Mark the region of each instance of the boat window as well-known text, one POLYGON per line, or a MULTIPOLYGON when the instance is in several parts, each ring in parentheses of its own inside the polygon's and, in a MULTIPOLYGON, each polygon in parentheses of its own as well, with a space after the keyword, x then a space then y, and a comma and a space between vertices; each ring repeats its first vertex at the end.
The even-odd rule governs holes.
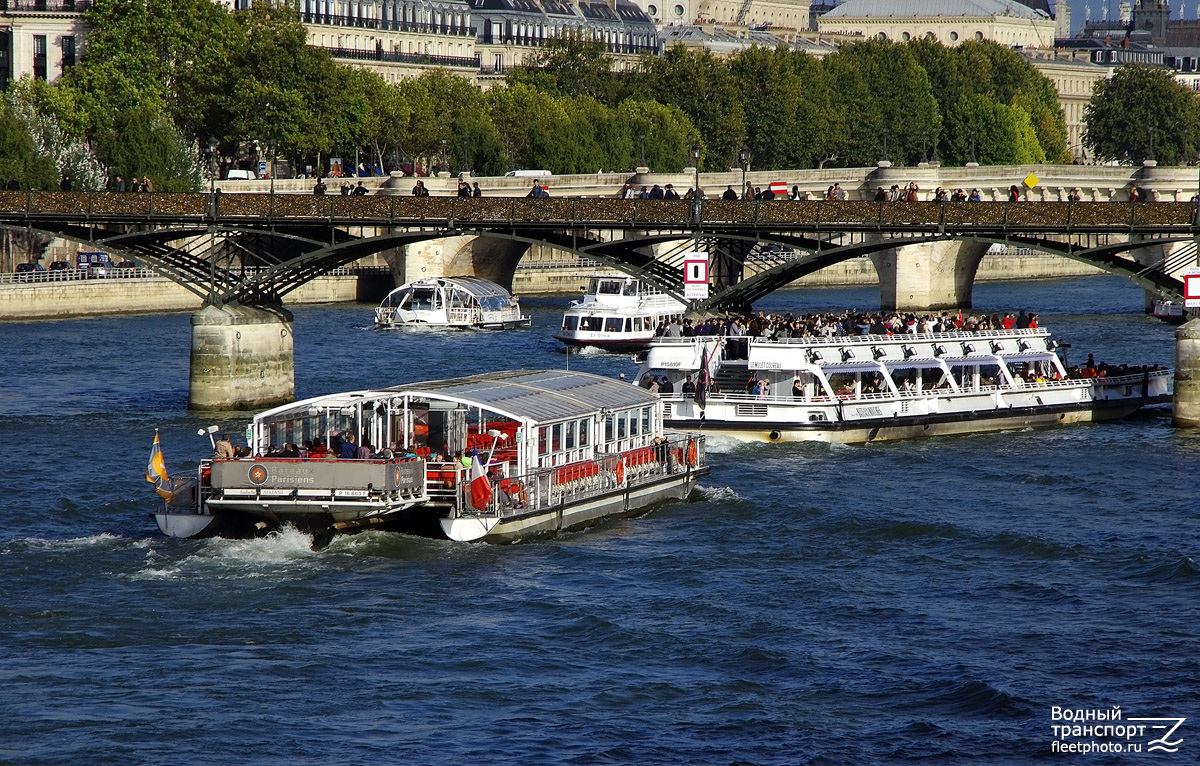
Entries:
POLYGON ((569 450, 574 449, 577 444, 576 435, 577 421, 570 421, 565 424, 565 448, 569 450))
POLYGON ((412 291, 411 310, 431 310, 440 307, 440 302, 437 291, 432 288, 419 288, 412 291))
POLYGON ((629 413, 629 432, 630 436, 637 436, 640 432, 640 420, 636 411, 629 413))
POLYGON ((651 407, 646 407, 642 409, 642 434, 649 434, 652 432, 651 425, 651 407))
POLYGON ((595 295, 599 293, 600 288, 601 280, 597 279, 591 279, 588 286, 587 291, 588 294, 595 295))
POLYGON ((611 443, 614 438, 614 414, 608 414, 605 419, 605 442, 611 443))
POLYGON ((622 439, 626 438, 628 431, 628 412, 617 413, 617 438, 622 439))
POLYGON ((578 428, 578 444, 580 448, 588 446, 589 442, 589 438, 590 422, 587 420, 580 420, 578 428))
POLYGON ((599 289, 599 294, 610 295, 621 295, 621 282, 614 280, 602 280, 599 289))
POLYGON ((624 321, 624 332, 632 332, 632 319, 626 318, 624 321))
POLYGON ((547 427, 543 426, 538 429, 538 452, 542 455, 548 454, 547 427))
POLYGON ((601 331, 603 327, 603 317, 588 316, 590 317, 582 317, 580 321, 580 329, 586 331, 601 331))
POLYGON ((560 423, 552 426, 551 437, 551 451, 556 453, 562 450, 563 436, 563 425, 560 423))
POLYGON ((637 332, 641 332, 643 328, 642 317, 635 317, 631 319, 632 323, 632 331, 637 332))
POLYGON ((638 282, 635 280, 630 280, 624 284, 624 296, 636 296, 638 293, 638 282))
POLYGON ((565 316, 564 318, 563 329, 567 331, 576 331, 579 327, 579 316, 565 316))
POLYGON ((610 317, 605 320, 605 325, 604 330, 607 332, 621 332, 623 325, 623 320, 619 317, 610 317))

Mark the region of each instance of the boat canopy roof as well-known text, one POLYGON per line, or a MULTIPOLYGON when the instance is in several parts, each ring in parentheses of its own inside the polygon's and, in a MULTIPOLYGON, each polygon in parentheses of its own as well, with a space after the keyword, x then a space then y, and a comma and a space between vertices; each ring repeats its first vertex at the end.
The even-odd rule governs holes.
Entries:
POLYGON ((393 387, 386 391, 415 395, 426 394, 435 398, 443 397, 465 402, 516 418, 542 422, 588 416, 602 409, 627 409, 655 405, 659 400, 655 394, 627 382, 582 372, 550 370, 517 370, 484 374, 454 379, 409 384, 393 387))
POLYGON ((441 399, 479 407, 514 419, 544 422, 586 417, 602 410, 622 410, 658 405, 658 396, 628 382, 580 372, 549 370, 519 370, 495 372, 460 378, 414 383, 385 388, 329 394, 281 406, 255 415, 256 421, 300 414, 311 414, 323 409, 340 409, 370 402, 393 399, 405 395, 418 398, 441 399))

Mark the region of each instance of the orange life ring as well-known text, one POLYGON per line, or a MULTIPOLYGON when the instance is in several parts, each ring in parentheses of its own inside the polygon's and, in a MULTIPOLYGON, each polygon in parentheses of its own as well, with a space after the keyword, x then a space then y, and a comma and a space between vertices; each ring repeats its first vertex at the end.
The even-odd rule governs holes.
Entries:
POLYGON ((618 462, 616 469, 616 478, 618 485, 624 484, 625 480, 625 472, 624 459, 618 462))
POLYGON ((695 440, 689 440, 689 441, 686 453, 686 461, 689 466, 694 466, 697 464, 698 452, 695 440))

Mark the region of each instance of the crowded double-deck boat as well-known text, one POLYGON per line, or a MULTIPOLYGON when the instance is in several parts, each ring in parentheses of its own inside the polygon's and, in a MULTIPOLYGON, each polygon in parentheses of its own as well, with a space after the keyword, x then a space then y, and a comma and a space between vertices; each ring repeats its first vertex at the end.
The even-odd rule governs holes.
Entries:
POLYGON ((749 441, 813 440, 848 443, 1039 426, 1126 417, 1145 405, 1170 402, 1173 379, 1167 368, 1088 363, 1068 370, 1056 352, 1057 345, 1045 328, 997 329, 781 338, 708 336, 660 338, 650 346, 638 371, 638 383, 663 397, 668 427, 725 434, 749 441))
POLYGON ((530 316, 522 314, 519 299, 499 285, 486 279, 465 276, 428 278, 404 284, 391 291, 375 311, 376 326, 389 327, 400 325, 426 325, 439 327, 504 329, 530 325, 530 316))
POLYGON ((216 446, 217 456, 203 461, 195 475, 176 477, 159 493, 169 497, 166 510, 156 515, 161 530, 170 536, 248 535, 290 524, 320 537, 372 527, 463 541, 515 541, 591 524, 605 517, 635 513, 658 501, 686 499, 707 469, 703 436, 664 433, 664 403, 650 392, 604 377, 579 372, 522 370, 326 395, 272 409, 254 416, 245 448, 216 446))
POLYGON ((594 276, 590 278, 581 300, 573 301, 564 316, 561 328, 555 337, 567 346, 592 346, 611 351, 625 351, 645 348, 653 339, 658 328, 665 321, 682 317, 686 307, 679 301, 634 277, 617 275, 613 276, 594 276))

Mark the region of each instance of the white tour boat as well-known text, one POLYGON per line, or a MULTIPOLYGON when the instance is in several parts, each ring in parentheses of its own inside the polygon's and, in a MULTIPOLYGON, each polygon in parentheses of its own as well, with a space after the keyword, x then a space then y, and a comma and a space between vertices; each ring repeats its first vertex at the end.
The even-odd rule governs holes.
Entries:
POLYGON ((288 523, 314 533, 318 542, 335 533, 375 527, 460 541, 515 541, 591 524, 605 517, 637 513, 657 502, 687 498, 707 469, 703 436, 664 434, 663 403, 652 393, 606 377, 577 372, 521 370, 327 395, 268 410, 253 417, 248 457, 203 460, 196 475, 171 478, 167 508, 156 515, 161 531, 170 536, 251 535, 288 523), (343 457, 342 444, 353 439, 363 457, 343 457))
POLYGON ((667 377, 674 390, 663 395, 668 427, 729 435, 746 441, 823 441, 848 443, 1039 426, 1126 417, 1145 405, 1170 402, 1173 382, 1170 371, 1163 368, 1086 368, 1083 377, 1070 377, 1045 328, 967 332, 803 338, 774 341, 752 338, 697 337, 657 340, 648 350, 637 375, 640 383, 667 377), (693 386, 706 380, 718 384, 716 393, 706 384, 700 396, 683 390, 689 375, 693 386))
POLYGON ((375 324, 382 327, 402 325, 426 325, 443 327, 505 329, 530 325, 530 317, 522 314, 519 299, 496 283, 481 278, 464 276, 428 278, 404 284, 391 291, 375 311, 375 324))
POLYGON ((625 351, 645 348, 654 338, 656 329, 661 321, 683 316, 687 306, 633 276, 591 276, 581 301, 573 301, 564 315, 561 330, 554 336, 567 346, 594 346, 605 350, 625 351))
POLYGON ((1166 322, 1174 324, 1182 324, 1188 320, 1187 312, 1185 308, 1181 303, 1169 300, 1158 300, 1153 303, 1152 310, 1152 314, 1157 318, 1166 322))

